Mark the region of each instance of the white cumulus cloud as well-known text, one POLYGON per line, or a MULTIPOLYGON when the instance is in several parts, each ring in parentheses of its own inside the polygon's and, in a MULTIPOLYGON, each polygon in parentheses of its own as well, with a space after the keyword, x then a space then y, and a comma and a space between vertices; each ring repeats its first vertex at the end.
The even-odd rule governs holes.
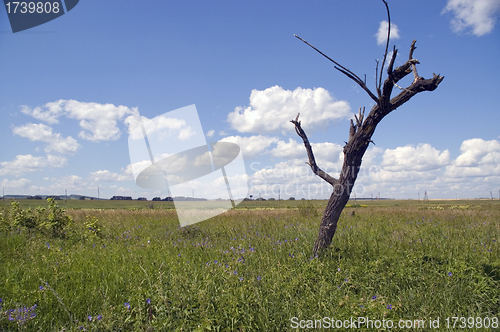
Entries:
MULTIPOLYGON (((77 193, 83 189, 89 189, 94 190, 98 188, 91 186, 89 186, 89 183, 79 176, 75 175, 64 175, 66 176, 50 178, 50 185, 44 189, 50 193, 63 193, 68 189, 68 194, 73 193, 77 193)), ((95 195, 97 196, 97 189, 95 195)))
POLYGON ((472 30, 472 35, 481 36, 491 32, 495 25, 500 9, 500 0, 448 0, 446 7, 443 9, 443 13, 452 11, 454 16, 450 23, 451 27, 454 32, 459 33, 469 28, 472 30))
MULTIPOLYGON (((270 151, 271 156, 280 157, 286 159, 299 159, 304 162, 308 161, 307 153, 304 144, 293 139, 290 137, 288 143, 284 141, 279 141, 274 149, 270 151)), ((337 144, 328 142, 322 143, 311 143, 312 149, 316 160, 319 160, 333 162, 338 162, 343 154, 343 147, 337 144)))
POLYGON ((219 141, 224 142, 229 142, 234 143, 240 146, 244 158, 252 158, 257 156, 261 153, 268 147, 272 144, 278 142, 278 138, 259 135, 257 136, 244 137, 238 136, 231 136, 224 138, 219 141))
POLYGON ((328 91, 322 88, 308 89, 298 88, 292 91, 284 89, 278 86, 274 86, 264 90, 252 90, 250 97, 250 106, 245 108, 236 106, 235 110, 228 115, 228 121, 235 130, 244 133, 256 133, 260 134, 273 133, 277 130, 288 132, 292 132, 295 128, 289 121, 295 118, 299 112, 304 130, 311 132, 318 128, 326 129, 330 122, 351 116, 350 107, 348 103, 344 101, 335 101, 328 91))
POLYGON ((486 141, 482 139, 476 138, 474 139, 470 139, 463 142, 460 149, 461 153, 457 158, 446 170, 446 175, 452 177, 473 177, 500 176, 500 142, 496 140, 486 141))
POLYGON ((13 128, 13 133, 22 137, 28 138, 32 141, 39 141, 47 143, 46 147, 44 148, 45 152, 50 153, 52 152, 65 154, 66 153, 75 153, 80 146, 75 139, 70 136, 63 138, 60 133, 53 133, 51 127, 43 124, 37 124, 29 123, 22 126, 16 127, 13 128))
POLYGON ((184 141, 190 138, 196 134, 195 130, 190 126, 186 122, 184 119, 172 118, 162 115, 158 116, 151 120, 144 117, 139 118, 137 115, 132 115, 128 117, 124 121, 129 127, 130 137, 135 140, 143 138, 143 131, 134 129, 141 125, 141 121, 146 134, 150 140, 157 141, 168 141, 174 139, 184 141))
POLYGON ((26 114, 45 122, 52 124, 59 122, 58 118, 62 116, 78 120, 80 126, 83 130, 79 132, 78 136, 83 139, 94 141, 116 140, 120 137, 121 132, 117 125, 117 120, 122 120, 125 116, 130 115, 138 116, 137 108, 129 108, 125 106, 116 106, 112 104, 101 104, 93 102, 81 102, 74 100, 59 100, 57 101, 48 103, 40 107, 36 107, 32 109, 26 106, 22 106, 21 111, 26 114))
POLYGON ((98 170, 100 171, 91 172, 89 176, 90 180, 94 182, 104 182, 125 181, 131 181, 135 179, 130 174, 124 173, 122 174, 111 172, 107 170, 98 170))
POLYGON ((24 189, 28 187, 31 183, 31 181, 27 179, 23 178, 22 178, 14 180, 4 179, 1 181, 1 185, 9 190, 12 189, 24 189))
POLYGON ((59 100, 54 102, 50 102, 41 107, 36 107, 32 109, 25 105, 21 106, 21 112, 25 114, 29 115, 37 119, 45 122, 50 124, 54 124, 59 123, 58 118, 64 114, 64 111, 62 105, 64 102, 64 100, 59 100))
POLYGON ((391 172, 406 171, 428 171, 440 168, 440 167, 448 165, 450 161, 450 154, 448 150, 440 151, 428 144, 420 144, 415 147, 410 145, 403 147, 399 147, 395 149, 387 149, 383 155, 383 160, 381 164, 384 170, 391 172))
MULTIPOLYGON (((386 20, 380 22, 379 28, 375 36, 377 40, 377 44, 380 45, 385 45, 387 41, 387 37, 389 24, 386 20)), ((400 39, 399 30, 396 24, 392 23, 391 24, 390 39, 400 39)))
POLYGON ((306 151, 304 145, 291 138, 290 137, 288 143, 284 141, 279 141, 274 149, 269 152, 273 156, 282 158, 286 159, 307 158, 306 151))
POLYGON ((46 158, 42 156, 36 157, 29 154, 27 155, 19 155, 12 161, 0 162, 0 175, 10 175, 19 176, 25 173, 38 171, 47 168, 58 168, 66 166, 67 162, 66 158, 49 154, 48 153, 46 158))

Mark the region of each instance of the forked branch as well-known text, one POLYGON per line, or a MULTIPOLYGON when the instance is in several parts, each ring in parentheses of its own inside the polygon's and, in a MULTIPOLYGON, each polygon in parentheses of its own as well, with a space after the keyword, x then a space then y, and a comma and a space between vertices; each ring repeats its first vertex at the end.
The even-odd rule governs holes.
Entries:
POLYGON ((356 124, 354 124, 354 122, 351 118, 351 123, 349 131, 349 141, 350 141, 355 138, 354 137, 357 132, 361 130, 363 124, 365 108, 360 106, 359 110, 359 114, 358 115, 354 114, 355 120, 356 120, 356 124))
POLYGON ((309 162, 307 162, 314 174, 318 175, 321 178, 333 186, 339 181, 334 178, 319 168, 316 163, 312 148, 308 140, 307 136, 301 126, 301 121, 299 119, 300 112, 294 120, 289 121, 295 125, 295 129, 297 133, 302 139, 304 143, 308 156, 309 162))
MULTIPOLYGON (((418 63, 418 61, 414 62, 411 65, 414 76, 414 81, 412 82, 416 82, 419 78, 416 67, 416 63, 418 63)), ((412 44, 411 44, 409 56, 409 61, 412 61, 413 59, 413 53, 416 48, 415 44, 417 40, 413 40, 412 44)))

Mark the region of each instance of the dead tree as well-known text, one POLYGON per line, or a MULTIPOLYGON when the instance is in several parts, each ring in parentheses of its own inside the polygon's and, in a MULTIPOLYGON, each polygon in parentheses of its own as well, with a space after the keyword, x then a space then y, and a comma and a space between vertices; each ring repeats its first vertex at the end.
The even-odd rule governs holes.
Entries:
POLYGON ((318 235, 313 248, 313 254, 317 254, 330 245, 334 236, 341 213, 348 201, 362 163, 362 159, 368 147, 377 125, 388 114, 411 99, 416 94, 425 91, 434 91, 445 77, 434 74, 432 78, 426 79, 418 75, 416 66, 420 62, 413 58, 416 40, 411 44, 408 60, 402 66, 392 69, 398 52, 395 46, 387 68, 387 76, 382 85, 383 72, 388 53, 390 30, 390 17, 389 8, 386 1, 382 0, 386 8, 388 19, 388 29, 387 40, 384 57, 379 70, 377 60, 376 73, 376 93, 372 92, 366 85, 366 77, 364 81, 355 74, 329 57, 300 37, 295 35, 298 38, 335 64, 335 68, 355 82, 368 94, 375 103, 369 114, 365 117, 363 108, 359 108, 359 114, 355 116, 355 123, 352 119, 349 130, 349 139, 343 149, 344 159, 342 170, 337 179, 320 169, 316 163, 312 148, 299 120, 299 113, 295 120, 291 120, 297 133, 303 140, 309 161, 307 163, 314 173, 331 185, 333 190, 322 218, 318 235), (397 83, 413 71, 414 81, 406 88, 400 87, 397 83), (401 90, 395 97, 390 97, 395 86, 401 90))

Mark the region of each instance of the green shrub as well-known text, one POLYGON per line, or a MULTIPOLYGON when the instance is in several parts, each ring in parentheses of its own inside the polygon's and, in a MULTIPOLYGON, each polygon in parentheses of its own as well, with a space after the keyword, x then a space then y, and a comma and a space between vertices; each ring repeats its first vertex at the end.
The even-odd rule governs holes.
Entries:
POLYGON ((73 223, 72 218, 66 214, 65 210, 59 207, 53 198, 49 198, 47 201, 49 206, 46 208, 40 206, 34 209, 27 209, 25 210, 20 207, 19 202, 12 202, 10 208, 4 208, 0 216, 0 229, 5 231, 12 228, 21 229, 27 229, 31 231, 39 231, 44 234, 54 237, 62 238, 66 237, 66 231, 68 231, 73 223))
POLYGON ((10 218, 11 226, 18 228, 23 227, 31 229, 36 228, 38 220, 34 217, 30 210, 24 210, 20 207, 18 202, 12 202, 11 205, 10 218))
POLYGON ((59 207, 56 201, 52 198, 48 198, 47 201, 49 203, 48 214, 43 220, 40 224, 41 230, 46 232, 53 237, 65 238, 65 232, 73 223, 73 219, 65 213, 65 209, 59 207))

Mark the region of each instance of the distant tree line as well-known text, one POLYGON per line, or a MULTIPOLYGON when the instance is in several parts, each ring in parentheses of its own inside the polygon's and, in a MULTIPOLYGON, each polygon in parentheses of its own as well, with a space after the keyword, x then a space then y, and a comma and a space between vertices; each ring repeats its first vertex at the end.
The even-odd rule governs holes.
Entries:
MULTIPOLYGON (((25 198, 30 199, 41 200, 45 198, 39 195, 34 195, 36 196, 28 196, 25 198)), ((62 200, 62 198, 58 196, 46 196, 46 199, 53 198, 51 199, 58 200, 62 200)))
POLYGON ((109 200, 132 200, 132 197, 130 196, 114 196, 109 200))
MULTIPOLYGON (((242 200, 247 201, 266 201, 266 199, 261 197, 254 199, 250 198, 245 198, 242 200)), ((269 201, 275 201, 276 199, 272 197, 267 199, 269 201)), ((296 198, 294 197, 289 197, 288 200, 296 200, 296 198)), ((305 200, 305 198, 300 199, 303 200, 305 200)), ((284 200, 283 198, 282 200, 284 200)))
MULTIPOLYGON (((177 201, 207 201, 207 199, 203 198, 186 197, 182 196, 176 196, 175 199, 177 201)), ((162 199, 159 197, 155 197, 151 200, 154 201, 171 201, 175 200, 171 197, 166 197, 163 199, 162 199)))
POLYGON ((173 201, 172 197, 166 197, 163 199, 162 199, 159 197, 155 197, 151 200, 154 201, 173 201))

